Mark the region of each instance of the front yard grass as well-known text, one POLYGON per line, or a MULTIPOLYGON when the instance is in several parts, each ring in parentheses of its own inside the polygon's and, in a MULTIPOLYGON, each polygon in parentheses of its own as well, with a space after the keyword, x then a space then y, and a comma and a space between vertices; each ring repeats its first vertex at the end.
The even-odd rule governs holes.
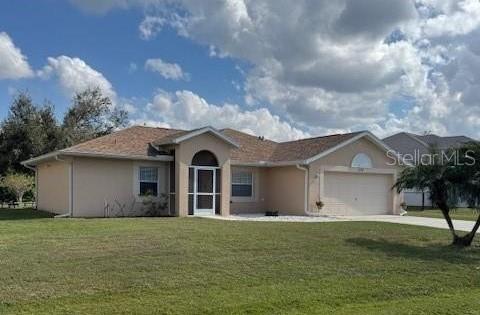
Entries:
POLYGON ((480 244, 477 238, 472 248, 461 250, 449 247, 450 237, 448 230, 373 222, 301 223, 240 222, 193 218, 57 219, 34 217, 21 220, 16 215, 15 219, 0 221, 0 314, 246 314, 331 314, 480 314, 480 244))
MULTIPOLYGON (((452 209, 450 213, 451 218, 454 219, 459 220, 476 221, 478 217, 479 213, 475 209, 465 208, 459 208, 457 209, 452 209)), ((410 216, 424 217, 439 218, 444 218, 440 210, 436 209, 429 209, 423 210, 416 208, 411 208, 407 209, 407 215, 410 216)))

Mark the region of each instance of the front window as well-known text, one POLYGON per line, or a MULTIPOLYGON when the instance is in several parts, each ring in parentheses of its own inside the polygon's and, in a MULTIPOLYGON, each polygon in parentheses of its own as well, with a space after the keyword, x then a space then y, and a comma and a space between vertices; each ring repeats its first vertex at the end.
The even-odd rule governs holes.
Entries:
POLYGON ((232 175, 232 196, 235 197, 252 197, 253 193, 253 177, 251 172, 234 172, 232 175))
POLYGON ((364 153, 360 153, 356 155, 355 156, 352 161, 351 166, 351 167, 356 168, 372 168, 372 161, 370 157, 366 154, 364 153))
POLYGON ((139 183, 140 187, 139 192, 140 196, 158 196, 158 167, 139 167, 139 183))

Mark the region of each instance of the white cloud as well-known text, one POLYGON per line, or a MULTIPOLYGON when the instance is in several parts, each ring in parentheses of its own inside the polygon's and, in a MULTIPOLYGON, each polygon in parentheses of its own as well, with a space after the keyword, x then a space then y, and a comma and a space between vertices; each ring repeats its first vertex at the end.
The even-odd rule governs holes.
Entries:
POLYGON ((104 77, 104 75, 91 67, 82 60, 76 57, 61 56, 57 57, 49 57, 46 65, 38 73, 39 77, 46 79, 53 77, 57 79, 60 85, 66 94, 66 95, 71 96, 88 88, 100 88, 104 95, 111 98, 112 102, 116 102, 117 95, 113 88, 112 84, 104 77))
MULTIPOLYGON (((165 27, 174 28, 180 35, 205 45, 212 58, 234 57, 250 64, 243 83, 246 102, 252 112, 265 104, 281 117, 282 122, 295 122, 295 126, 314 134, 337 130, 346 131, 368 128, 382 135, 402 130, 417 132, 429 130, 443 134, 465 134, 480 138, 480 2, 476 0, 341 0, 335 1, 323 0, 273 1, 227 0, 215 2, 192 0, 108 0, 108 9, 135 6, 144 8, 147 13, 144 22, 145 38, 152 38, 165 27), (398 99, 409 99, 398 108, 398 99)), ((76 1, 101 10, 100 5, 91 1, 76 1)))
POLYGON ((12 40, 6 32, 0 32, 0 79, 16 79, 25 78, 33 76, 33 72, 30 67, 28 63, 27 59, 22 53, 20 49, 15 46, 12 40))
POLYGON ((175 63, 170 63, 166 62, 161 59, 157 58, 158 59, 147 59, 145 63, 145 69, 150 71, 159 73, 163 77, 167 79, 176 80, 189 80, 190 75, 182 70, 181 66, 175 63))
POLYGON ((172 126, 166 123, 156 120, 149 119, 144 117, 144 118, 129 119, 129 124, 133 126, 135 125, 140 126, 154 127, 167 128, 176 128, 176 126, 172 126))
POLYGON ((255 135, 262 135, 268 138, 276 140, 287 140, 296 139, 308 136, 308 134, 292 126, 275 115, 265 108, 258 108, 254 110, 245 110, 237 105, 231 104, 217 105, 211 104, 193 92, 184 90, 171 93, 161 90, 159 90, 154 96, 152 101, 147 105, 144 113, 137 119, 132 122, 136 123, 149 122, 150 126, 153 121, 155 126, 169 127, 191 129, 209 125, 219 128, 232 128, 255 135))
POLYGON ((153 16, 146 16, 143 20, 139 26, 140 37, 145 40, 148 40, 154 37, 157 33, 161 31, 162 28, 166 21, 166 19, 161 17, 153 16))
POLYGON ((449 36, 453 36, 466 34, 478 28, 480 24, 480 1, 476 0, 462 0, 460 1, 438 1, 434 2, 430 1, 419 1, 425 10, 429 8, 437 8, 437 14, 433 17, 422 20, 420 24, 425 36, 430 37, 449 36))
POLYGON ((137 107, 133 104, 127 102, 121 105, 122 109, 126 111, 129 114, 133 114, 137 113, 138 110, 137 107))
POLYGON ((187 13, 182 20, 177 18, 171 25, 181 34, 215 49, 215 56, 230 56, 248 61, 254 66, 247 74, 245 86, 247 103, 252 106, 267 103, 286 119, 313 133, 322 133, 332 130, 348 131, 369 128, 382 135, 402 129, 419 132, 429 130, 443 134, 463 133, 480 138, 478 126, 480 105, 479 96, 480 78, 476 69, 480 55, 480 21, 480 2, 476 0, 448 1, 433 0, 397 1, 368 0, 314 1, 304 0, 293 2, 271 1, 225 1, 216 5, 190 0, 179 1, 187 13), (413 98, 403 110, 395 110, 393 100, 401 97, 413 98))

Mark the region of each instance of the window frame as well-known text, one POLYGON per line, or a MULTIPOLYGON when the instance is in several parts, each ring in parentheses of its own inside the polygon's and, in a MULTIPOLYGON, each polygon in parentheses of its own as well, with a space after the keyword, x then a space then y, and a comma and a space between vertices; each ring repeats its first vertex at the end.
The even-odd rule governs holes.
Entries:
POLYGON ((243 169, 240 169, 232 171, 231 178, 231 196, 232 202, 251 202, 255 200, 255 173, 253 170, 243 169), (236 185, 250 185, 248 184, 236 182, 234 180, 234 175, 240 173, 248 173, 250 176, 251 195, 249 196, 234 196, 233 193, 233 186, 236 185))
POLYGON ((159 167, 157 166, 153 166, 139 165, 138 168, 138 197, 144 198, 147 197, 159 198, 160 192, 159 177, 159 167), (141 183, 155 183, 157 187, 157 190, 156 195, 151 194, 153 195, 142 194, 141 191, 141 183), (142 169, 155 169, 156 177, 156 181, 146 180, 142 180, 141 177, 141 173, 142 169))
POLYGON ((367 153, 361 152, 356 154, 355 155, 352 159, 350 165, 351 168, 362 169, 372 169, 373 167, 373 161, 371 157, 367 153), (359 157, 365 157, 368 159, 369 165, 370 166, 358 166, 354 165, 354 164, 359 157))

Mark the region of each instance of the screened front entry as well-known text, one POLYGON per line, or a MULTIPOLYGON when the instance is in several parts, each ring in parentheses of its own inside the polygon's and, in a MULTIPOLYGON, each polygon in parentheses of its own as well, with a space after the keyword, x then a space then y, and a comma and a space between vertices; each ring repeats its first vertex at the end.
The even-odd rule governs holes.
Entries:
POLYGON ((188 205, 189 215, 211 215, 220 213, 220 194, 221 172, 216 158, 210 151, 200 151, 192 158, 192 165, 189 169, 189 200, 188 205))

